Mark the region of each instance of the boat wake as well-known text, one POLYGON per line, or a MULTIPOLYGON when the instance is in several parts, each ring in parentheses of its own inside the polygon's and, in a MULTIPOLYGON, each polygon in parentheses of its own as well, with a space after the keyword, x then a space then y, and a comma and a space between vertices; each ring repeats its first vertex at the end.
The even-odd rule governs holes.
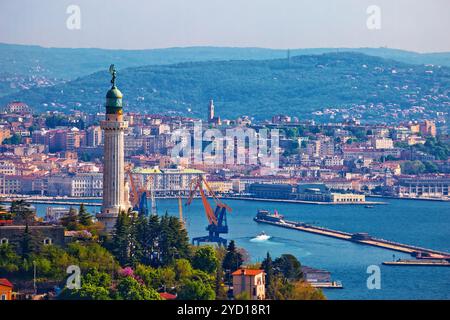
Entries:
POLYGON ((266 241, 272 238, 272 237, 268 235, 263 231, 264 232, 262 232, 255 237, 250 240, 250 241, 255 242, 261 242, 266 241))

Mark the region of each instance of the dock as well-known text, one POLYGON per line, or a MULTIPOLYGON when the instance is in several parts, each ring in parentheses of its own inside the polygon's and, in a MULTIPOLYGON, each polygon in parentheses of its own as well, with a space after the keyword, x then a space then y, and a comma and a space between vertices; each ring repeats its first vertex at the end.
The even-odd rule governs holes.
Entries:
POLYGON ((398 260, 396 261, 389 261, 381 263, 384 265, 391 266, 433 266, 446 267, 450 267, 450 262, 446 260, 398 260))
POLYGON ((340 281, 322 282, 316 282, 310 281, 312 282, 308 282, 311 286, 315 288, 328 289, 343 289, 343 286, 341 282, 340 281))
POLYGON ((359 244, 368 245, 409 254, 420 259, 450 260, 450 253, 440 251, 391 241, 372 237, 365 233, 351 233, 315 226, 301 222, 297 222, 285 220, 275 221, 270 221, 254 217, 254 220, 259 223, 268 224, 284 228, 296 230, 315 234, 348 241, 359 244))

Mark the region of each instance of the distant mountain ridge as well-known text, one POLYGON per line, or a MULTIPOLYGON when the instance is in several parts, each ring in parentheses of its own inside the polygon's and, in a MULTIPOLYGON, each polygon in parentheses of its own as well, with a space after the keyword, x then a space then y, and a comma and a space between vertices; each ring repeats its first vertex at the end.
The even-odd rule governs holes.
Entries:
MULTIPOLYGON (((114 62, 123 68, 146 65, 173 64, 183 62, 230 60, 258 60, 279 59, 287 57, 287 50, 279 49, 248 47, 178 47, 158 49, 132 50, 99 49, 95 48, 50 48, 28 45, 19 45, 0 43, 0 73, 19 73, 40 72, 47 76, 69 80, 104 69, 107 64, 114 62), (37 64, 41 64, 41 70, 36 70, 37 64)), ((396 49, 384 48, 307 48, 305 49, 290 49, 291 56, 319 54, 335 52, 354 52, 366 54, 413 64, 430 64, 450 66, 450 52, 436 53, 420 53, 396 49)))
MULTIPOLYGON (((444 67, 406 64, 398 61, 349 52, 294 56, 289 59, 213 61, 199 62, 187 62, 168 65, 154 65, 135 67, 125 69, 118 63, 118 84, 123 93, 126 110, 200 117, 204 117, 207 102, 211 99, 216 100, 217 112, 222 118, 233 118, 244 114, 260 119, 265 119, 275 114, 281 113, 301 116, 311 116, 311 113, 329 107, 348 107, 356 104, 367 105, 381 104, 387 118, 392 112, 416 106, 424 107, 428 112, 448 111, 450 80, 450 68, 444 67)), ((109 73, 103 71, 50 87, 25 90, 0 98, 1 105, 13 100, 20 100, 29 104, 37 110, 64 110, 68 111, 72 108, 94 112, 102 108, 105 93, 109 83, 109 73)), ((374 113, 375 118, 380 116, 374 113)))

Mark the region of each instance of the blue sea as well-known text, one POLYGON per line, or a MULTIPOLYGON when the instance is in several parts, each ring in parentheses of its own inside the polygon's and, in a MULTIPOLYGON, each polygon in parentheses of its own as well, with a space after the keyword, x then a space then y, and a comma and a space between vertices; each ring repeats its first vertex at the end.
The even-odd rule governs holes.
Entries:
MULTIPOLYGON (((384 249, 372 247, 312 234, 257 223, 252 220, 258 209, 278 210, 287 220, 301 221, 338 230, 350 232, 367 232, 373 236, 403 243, 450 252, 450 203, 429 201, 381 199, 388 204, 369 208, 353 205, 316 205, 229 200, 225 201, 234 211, 228 215, 229 234, 225 238, 235 240, 238 246, 245 248, 252 262, 262 261, 268 252, 274 257, 287 253, 295 255, 303 265, 330 271, 333 279, 342 282, 344 289, 325 289, 324 292, 328 299, 450 299, 450 267, 382 266, 381 262, 401 258, 410 259, 409 255, 384 249), (367 284, 368 277, 367 268, 373 264, 381 268, 381 289, 368 289, 367 284), (272 237, 266 241, 255 241, 255 236, 263 230, 272 237)), ((183 212, 190 237, 204 235, 207 222, 201 202, 196 199, 189 207, 184 207, 183 212)), ((157 201, 159 214, 169 213, 178 216, 178 200, 163 199, 157 201)), ((39 215, 44 215, 46 205, 35 204, 39 215)), ((93 213, 100 208, 92 206, 87 208, 93 213)))

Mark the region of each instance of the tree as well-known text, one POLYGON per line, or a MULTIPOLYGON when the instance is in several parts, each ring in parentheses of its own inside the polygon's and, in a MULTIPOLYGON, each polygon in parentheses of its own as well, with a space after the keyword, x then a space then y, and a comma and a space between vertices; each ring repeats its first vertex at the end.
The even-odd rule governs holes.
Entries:
POLYGON ((117 298, 123 300, 161 300, 161 299, 157 291, 152 288, 148 288, 143 284, 139 283, 137 280, 130 276, 127 276, 120 279, 117 286, 117 298))
POLYGON ((112 254, 108 250, 97 243, 85 243, 76 242, 68 244, 66 251, 75 262, 72 264, 76 264, 84 271, 95 269, 100 272, 114 273, 118 269, 119 265, 112 254))
POLYGON ((275 259, 274 264, 274 268, 277 272, 282 274, 286 279, 291 280, 298 280, 302 279, 303 275, 301 268, 301 265, 297 258, 290 254, 282 254, 279 258, 275 259))
POLYGON ((111 300, 110 291, 106 288, 98 286, 93 285, 88 283, 89 284, 83 284, 80 289, 76 289, 72 290, 65 288, 61 293, 58 299, 65 300, 111 300))
POLYGON ((130 238, 132 236, 131 231, 131 219, 126 212, 121 212, 118 217, 116 222, 114 234, 112 240, 111 247, 111 251, 118 260, 121 266, 125 266, 130 264, 130 247, 131 243, 130 238))
POLYGON ((191 277, 193 273, 193 269, 189 260, 185 259, 178 259, 174 262, 174 266, 173 268, 175 272, 176 276, 176 280, 178 281, 191 277))
POLYGON ((266 278, 266 285, 267 291, 266 295, 269 299, 273 299, 275 295, 274 293, 273 286, 274 277, 275 275, 273 261, 269 253, 268 251, 266 257, 263 261, 261 265, 261 266, 265 272, 266 278))
POLYGON ((417 160, 415 161, 406 161, 401 164, 401 167, 402 173, 407 174, 415 175, 420 174, 425 172, 425 166, 421 161, 417 160))
POLYGON ((326 299, 322 291, 313 287, 308 283, 304 281, 295 281, 290 287, 284 299, 291 300, 324 300, 326 299))
POLYGON ((87 227, 92 225, 93 224, 92 220, 92 216, 88 213, 83 203, 81 203, 79 208, 78 215, 78 221, 82 226, 86 226, 87 227))
POLYGON ((70 231, 77 230, 78 228, 78 215, 76 209, 72 207, 70 207, 68 214, 63 217, 60 219, 61 223, 66 229, 70 231))
POLYGON ((19 271, 20 262, 20 258, 16 253, 14 249, 11 245, 7 244, 2 244, 4 245, 0 245, 0 274, 10 273, 19 271))
POLYGON ((159 238, 158 247, 160 255, 160 262, 164 265, 168 265, 172 263, 175 259, 180 258, 190 258, 190 250, 188 236, 186 231, 181 224, 178 218, 170 216, 166 213, 161 219, 160 224, 160 234, 159 238))
POLYGON ((189 280, 185 280, 178 295, 178 299, 189 300, 215 300, 215 295, 214 291, 211 286, 200 281, 193 280, 187 279, 189 280))
POLYGON ((100 272, 95 269, 90 269, 82 278, 81 288, 72 290, 67 289, 67 288, 63 290, 58 298, 61 299, 88 300, 111 300, 110 292, 110 288, 112 283, 111 278, 108 274, 104 272, 100 272))
POLYGON ((210 274, 215 273, 218 267, 219 262, 216 256, 215 250, 210 246, 205 246, 197 249, 192 259, 192 266, 197 269, 204 271, 210 274))
POLYGON ((428 173, 435 173, 439 172, 439 169, 436 164, 430 161, 425 161, 423 163, 425 167, 425 172, 428 173))
POLYGON ((35 239, 30 230, 28 224, 27 224, 24 231, 21 242, 21 253, 22 259, 29 259, 32 253, 35 248, 35 239))
POLYGON ((34 211, 31 209, 31 205, 24 200, 16 200, 11 203, 10 209, 10 213, 12 214, 14 222, 17 224, 23 224, 28 225, 32 223, 34 221, 35 215, 34 211))
POLYGON ((227 280, 229 283, 231 280, 231 273, 235 271, 242 265, 243 261, 242 254, 237 251, 235 244, 236 243, 232 240, 229 244, 227 248, 227 252, 224 257, 222 264, 223 270, 228 271, 227 280))

